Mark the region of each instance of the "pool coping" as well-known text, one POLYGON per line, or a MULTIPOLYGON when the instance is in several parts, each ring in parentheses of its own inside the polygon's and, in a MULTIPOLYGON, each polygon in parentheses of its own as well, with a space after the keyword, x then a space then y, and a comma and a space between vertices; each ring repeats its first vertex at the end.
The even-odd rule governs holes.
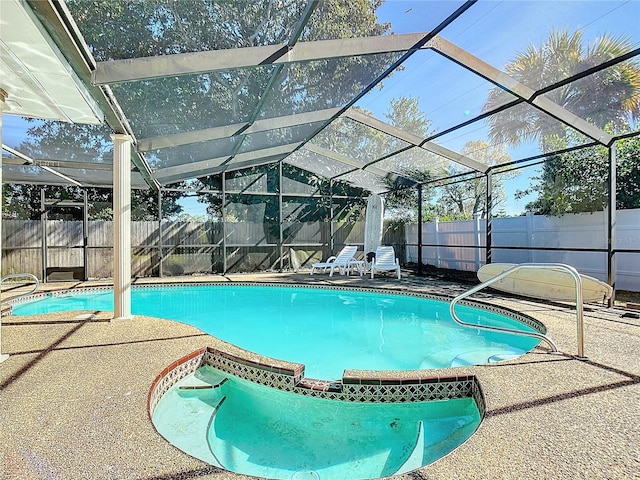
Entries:
POLYGON ((296 394, 338 401, 364 403, 388 403, 419 402, 473 397, 482 419, 487 408, 480 384, 475 375, 435 375, 429 370, 363 372, 355 370, 346 370, 341 380, 334 381, 310 379, 303 376, 304 364, 289 363, 290 367, 285 366, 285 362, 274 360, 262 356, 260 361, 246 357, 256 357, 252 352, 244 351, 233 345, 229 345, 237 353, 232 353, 222 348, 206 346, 188 354, 167 366, 153 381, 147 398, 147 412, 150 420, 161 397, 178 382, 204 365, 210 366, 229 374, 261 385, 296 394))

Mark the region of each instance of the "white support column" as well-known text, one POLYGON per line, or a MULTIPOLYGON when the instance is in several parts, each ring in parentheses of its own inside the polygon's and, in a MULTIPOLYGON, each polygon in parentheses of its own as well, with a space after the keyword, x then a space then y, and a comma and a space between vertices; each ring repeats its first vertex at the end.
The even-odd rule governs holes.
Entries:
POLYGON ((481 215, 477 213, 473 213, 474 231, 474 242, 475 246, 474 251, 474 261, 475 271, 478 271, 482 265, 481 264, 481 259, 480 250, 482 242, 481 217, 481 215))
MULTIPOLYGON (((2 227, 1 229, 2 221, 2 151, 0 147, 0 277, 2 269, 1 271, 2 262, 1 264, 2 233, 2 227)), ((0 88, 0 146, 2 143, 2 113, 4 110, 5 104, 5 100, 7 96, 7 92, 0 88)), ((1 315, 0 317, 0 363, 6 360, 10 356, 7 354, 2 354, 2 334, 1 315)))
POLYGON ((114 225, 114 320, 128 320, 132 318, 131 311, 131 184, 131 137, 123 134, 115 134, 111 136, 114 143, 113 148, 113 203, 114 225))

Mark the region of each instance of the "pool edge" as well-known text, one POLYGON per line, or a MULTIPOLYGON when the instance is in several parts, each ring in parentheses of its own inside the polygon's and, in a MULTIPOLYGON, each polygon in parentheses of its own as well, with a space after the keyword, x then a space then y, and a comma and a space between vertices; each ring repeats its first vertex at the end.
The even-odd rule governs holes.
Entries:
POLYGON ((404 403, 443 400, 459 398, 473 398, 480 414, 481 420, 485 418, 486 404, 483 391, 476 376, 469 374, 444 376, 436 374, 430 370, 364 372, 352 370, 346 370, 341 380, 332 381, 311 379, 304 376, 304 365, 291 363, 289 367, 276 360, 271 364, 262 360, 257 362, 240 354, 228 352, 218 348, 205 346, 171 363, 152 382, 147 400, 147 413, 150 421, 161 397, 176 383, 202 366, 206 365, 243 379, 262 385, 296 394, 347 402, 374 403, 404 403))

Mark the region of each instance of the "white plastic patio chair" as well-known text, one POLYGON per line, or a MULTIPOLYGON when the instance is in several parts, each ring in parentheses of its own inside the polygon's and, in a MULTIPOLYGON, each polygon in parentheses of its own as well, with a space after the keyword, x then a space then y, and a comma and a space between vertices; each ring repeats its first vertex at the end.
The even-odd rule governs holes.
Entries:
POLYGON ((394 247, 390 246, 379 246, 376 250, 376 255, 371 264, 371 278, 373 279, 375 273, 394 271, 397 273, 397 278, 401 280, 401 272, 399 262, 395 255, 394 247))
POLYGON ((312 264, 310 275, 314 275, 315 270, 321 270, 325 272, 329 269, 329 276, 332 276, 336 268, 339 270, 340 274, 345 274, 351 266, 350 267, 350 262, 354 261, 358 246, 351 246, 347 245, 335 256, 330 257, 325 261, 312 264))

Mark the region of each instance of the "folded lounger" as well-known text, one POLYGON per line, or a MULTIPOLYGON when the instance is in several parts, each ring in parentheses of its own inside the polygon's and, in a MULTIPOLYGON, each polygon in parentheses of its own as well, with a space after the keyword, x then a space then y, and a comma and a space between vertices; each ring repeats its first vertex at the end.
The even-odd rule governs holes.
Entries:
POLYGON ((349 263, 355 259, 354 257, 357 251, 358 246, 345 246, 338 254, 337 256, 333 256, 329 258, 324 262, 319 262, 312 264, 312 266, 310 274, 313 275, 316 269, 321 269, 324 273, 328 268, 330 271, 330 276, 332 276, 336 267, 341 274, 345 274, 350 267, 349 263))

